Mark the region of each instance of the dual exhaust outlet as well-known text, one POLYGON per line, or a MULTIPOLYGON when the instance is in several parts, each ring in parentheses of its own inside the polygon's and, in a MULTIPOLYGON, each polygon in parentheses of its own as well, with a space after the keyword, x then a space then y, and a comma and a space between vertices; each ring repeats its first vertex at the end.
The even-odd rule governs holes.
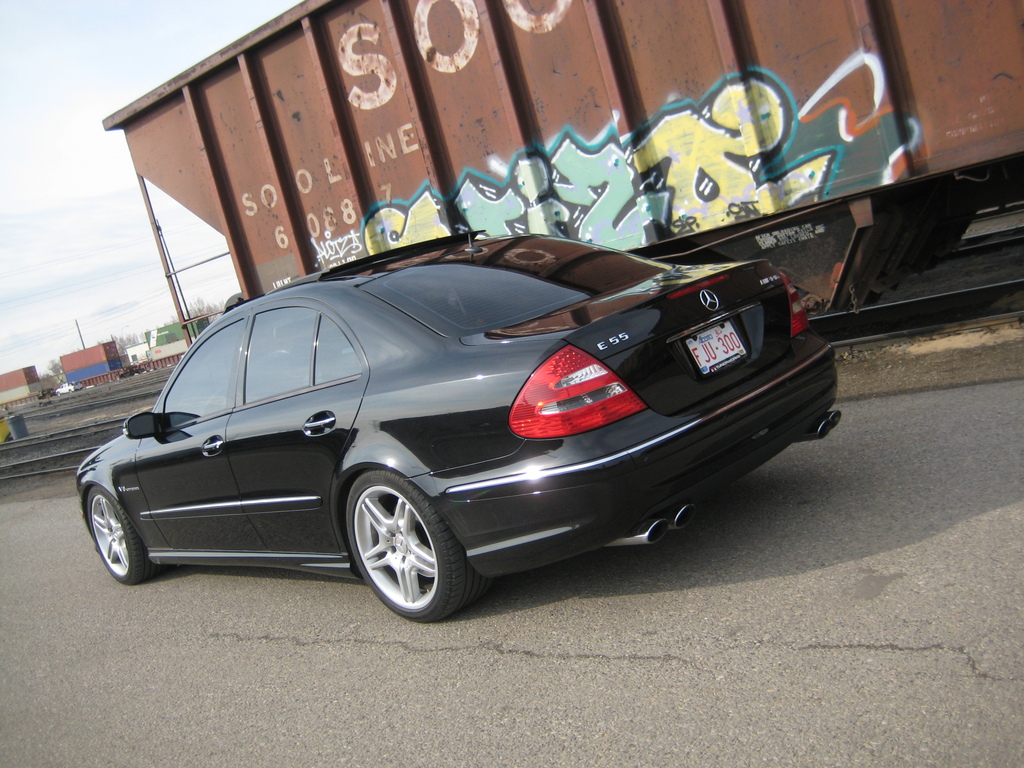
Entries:
MULTIPOLYGON (((628 535, 610 542, 607 546, 632 546, 652 544, 658 541, 670 530, 676 530, 685 527, 693 518, 695 514, 695 507, 691 504, 685 504, 677 510, 671 518, 654 518, 643 521, 628 535)), ((825 438, 839 423, 841 418, 841 411, 836 410, 827 412, 813 429, 802 437, 801 440, 816 440, 825 438)))
POLYGON ((801 438, 801 441, 817 440, 825 438, 839 423, 841 418, 841 411, 836 410, 827 412, 816 426, 801 438))
POLYGON ((695 506, 691 504, 685 504, 677 510, 671 518, 656 518, 645 520, 633 529, 631 533, 626 536, 611 542, 607 546, 634 546, 652 544, 658 541, 670 530, 677 530, 686 526, 694 518, 696 511, 695 506))

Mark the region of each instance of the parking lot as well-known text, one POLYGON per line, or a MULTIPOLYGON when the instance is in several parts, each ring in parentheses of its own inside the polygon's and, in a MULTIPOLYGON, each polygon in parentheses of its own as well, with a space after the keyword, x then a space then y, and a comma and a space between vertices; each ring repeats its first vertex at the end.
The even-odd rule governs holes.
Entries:
POLYGON ((126 589, 109 578, 92 549, 71 493, 47 499, 0 500, 0 764, 14 766, 341 766, 578 766, 772 765, 1007 766, 1024 764, 1024 562, 1024 393, 1018 341, 1001 347, 1007 374, 974 382, 987 358, 969 349, 917 371, 879 355, 874 364, 849 370, 842 425, 826 441, 799 444, 704 503, 694 524, 651 547, 604 549, 537 571, 501 578, 482 601, 443 624, 420 626, 391 615, 361 584, 281 571, 179 567, 144 585, 126 589))

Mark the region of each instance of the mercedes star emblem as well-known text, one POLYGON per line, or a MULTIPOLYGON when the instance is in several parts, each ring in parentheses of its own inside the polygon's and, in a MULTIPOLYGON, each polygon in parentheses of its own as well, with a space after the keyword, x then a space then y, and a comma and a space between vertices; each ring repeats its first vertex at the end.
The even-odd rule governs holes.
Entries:
POLYGON ((704 289, 700 292, 699 297, 702 303, 708 310, 713 311, 717 310, 721 304, 716 294, 709 290, 704 289))

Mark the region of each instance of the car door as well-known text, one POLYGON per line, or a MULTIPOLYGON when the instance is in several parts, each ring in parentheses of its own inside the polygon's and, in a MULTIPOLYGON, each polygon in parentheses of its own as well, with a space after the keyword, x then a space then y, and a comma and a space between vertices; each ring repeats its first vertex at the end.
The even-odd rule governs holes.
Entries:
POLYGON ((234 551, 263 550, 263 544, 240 505, 238 490, 224 447, 230 411, 234 404, 238 363, 245 325, 244 317, 202 339, 180 365, 158 407, 167 426, 158 436, 141 439, 136 454, 136 472, 150 509, 141 516, 153 520, 171 547, 178 550, 234 551))
POLYGON ((336 318, 327 317, 315 304, 302 306, 276 306, 255 315, 245 358, 243 402, 229 420, 227 438, 228 452, 243 506, 268 549, 277 552, 316 553, 341 553, 332 488, 366 384, 363 360, 336 318))

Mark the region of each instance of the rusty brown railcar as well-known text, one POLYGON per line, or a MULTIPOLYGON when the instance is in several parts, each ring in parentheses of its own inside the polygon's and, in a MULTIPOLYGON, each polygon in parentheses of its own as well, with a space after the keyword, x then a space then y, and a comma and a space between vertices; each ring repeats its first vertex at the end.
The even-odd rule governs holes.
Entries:
POLYGON ((909 271, 924 268, 954 242, 979 209, 1004 209, 1024 196, 1024 5, 1008 0, 530 0, 308 0, 110 117, 104 127, 124 130, 142 186, 154 184, 226 236, 243 295, 258 295, 299 276, 373 252, 458 231, 550 233, 660 256, 680 252, 697 261, 710 243, 738 258, 766 255, 791 273, 816 308, 844 309, 870 302, 909 271))

